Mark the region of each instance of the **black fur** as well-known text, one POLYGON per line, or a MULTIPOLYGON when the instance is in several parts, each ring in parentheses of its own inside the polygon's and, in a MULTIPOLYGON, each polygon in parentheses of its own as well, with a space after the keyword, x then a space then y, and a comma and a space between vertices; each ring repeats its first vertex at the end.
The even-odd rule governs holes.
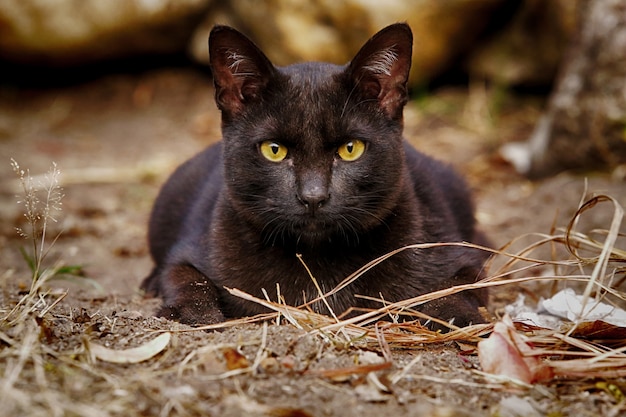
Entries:
MULTIPOLYGON (((165 184, 155 204, 149 228, 150 249, 157 266, 141 285, 147 292, 161 296, 164 302, 159 315, 192 324, 213 323, 229 318, 251 315, 265 311, 261 306, 229 295, 223 287, 237 288, 262 298, 262 289, 275 298, 277 283, 288 304, 298 305, 319 295, 310 277, 295 255, 300 254, 324 291, 328 291, 364 264, 399 247, 416 243, 482 241, 475 229, 472 205, 466 185, 453 170, 410 147, 402 138, 402 109, 407 99, 407 81, 411 59, 412 35, 408 25, 396 24, 384 29, 367 42, 351 62, 345 67, 322 63, 304 63, 276 69, 253 43, 232 28, 217 25, 211 33, 209 46, 216 91, 216 101, 222 112, 223 141, 198 154, 180 167, 165 184), (338 146, 357 138, 367 145, 361 158, 348 163, 337 156, 338 146), (266 160, 258 150, 261 143, 270 139, 287 147, 287 157, 278 163, 266 160)), ((397 301, 454 285, 473 282, 480 277, 486 254, 462 246, 402 251, 363 275, 356 282, 327 299, 337 315, 351 307, 380 307, 377 303, 353 297, 357 294, 397 301)), ((461 325, 482 320, 476 308, 486 303, 486 291, 464 292, 423 306, 421 311, 461 325)), ((320 302, 312 307, 326 313, 320 302)))

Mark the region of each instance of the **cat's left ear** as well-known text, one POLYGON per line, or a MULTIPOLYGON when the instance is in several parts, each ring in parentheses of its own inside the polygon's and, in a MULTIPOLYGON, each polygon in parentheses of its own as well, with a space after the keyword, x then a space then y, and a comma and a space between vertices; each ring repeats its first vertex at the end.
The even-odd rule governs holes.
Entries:
POLYGON ((386 27, 373 36, 359 51, 349 65, 348 72, 356 88, 361 94, 364 99, 377 99, 380 107, 388 116, 395 119, 401 117, 402 110, 408 99, 407 85, 411 63, 413 38, 411 29, 407 24, 399 23, 386 27))
POLYGON ((210 63, 216 91, 215 96, 217 104, 225 116, 230 117, 234 116, 241 112, 246 104, 259 100, 264 90, 276 72, 275 68, 263 52, 249 39, 238 31, 230 27, 217 25, 212 30, 209 37, 209 47, 210 63))

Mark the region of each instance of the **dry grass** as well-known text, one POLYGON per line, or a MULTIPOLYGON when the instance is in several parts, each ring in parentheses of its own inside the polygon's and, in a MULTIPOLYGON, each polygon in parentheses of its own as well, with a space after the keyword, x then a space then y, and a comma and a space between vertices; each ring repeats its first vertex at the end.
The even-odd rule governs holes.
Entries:
MULTIPOLYGON (((337 345, 377 348, 389 359, 391 349, 409 349, 431 343, 458 342, 468 344, 475 343, 491 332, 494 324, 479 324, 460 328, 420 313, 415 307, 433 300, 463 291, 485 287, 489 288, 540 281, 584 284, 584 304, 602 300, 624 305, 626 293, 620 289, 626 276, 626 251, 616 246, 623 218, 623 209, 613 197, 598 195, 584 201, 566 228, 549 234, 537 234, 521 237, 520 241, 534 236, 535 241, 515 252, 509 251, 517 242, 512 242, 501 250, 481 249, 494 253, 490 263, 500 265, 481 282, 453 287, 390 304, 379 299, 382 307, 342 320, 333 312, 329 315, 318 314, 304 306, 295 307, 257 298, 236 289, 229 289, 231 294, 262 305, 276 313, 202 327, 206 330, 218 329, 249 322, 273 320, 277 322, 284 321, 337 345), (593 235, 604 236, 604 242, 575 230, 580 217, 600 203, 612 203, 614 214, 609 230, 592 230, 593 235), (544 245, 565 248, 569 257, 562 259, 539 259, 532 257, 532 253, 544 245), (449 328, 446 333, 432 331, 422 324, 424 320, 436 322, 449 328), (544 272, 548 267, 555 272, 549 275, 544 272), (576 273, 558 273, 573 269, 576 273)), ((548 360, 556 375, 566 377, 609 378, 626 377, 626 329, 603 323, 589 323, 584 316, 555 330, 539 328, 518 324, 518 331, 529 337, 528 342, 537 347, 535 354, 548 360)), ((418 248, 422 249, 444 245, 479 246, 463 243, 423 244, 407 246, 374 260, 351 275, 333 290, 309 302, 321 301, 348 285, 369 269, 402 251, 418 248)))
MULTIPOLYGON (((491 288, 537 282, 582 284, 586 304, 599 300, 624 305, 626 295, 622 289, 626 270, 626 249, 619 247, 623 208, 610 196, 600 195, 585 200, 568 226, 562 230, 556 229, 549 233, 523 236, 500 250, 483 249, 492 252, 489 276, 480 282, 450 288, 391 304, 381 301, 381 308, 343 318, 330 311, 329 315, 318 314, 303 306, 296 307, 255 298, 236 289, 229 290, 232 294, 265 305, 272 313, 195 329, 178 329, 174 324, 166 330, 174 335, 172 340, 141 360, 152 360, 152 364, 134 368, 129 373, 120 365, 104 365, 95 359, 89 335, 84 335, 82 341, 64 350, 53 350, 46 342, 49 329, 45 319, 66 294, 47 290, 45 284, 58 269, 45 269, 40 261, 30 290, 12 305, 0 305, 0 402, 3 406, 0 415, 19 415, 26 410, 29 415, 87 415, 91 416, 138 415, 147 410, 138 407, 138 402, 151 400, 161 402, 160 414, 206 414, 199 405, 193 410, 181 403, 182 394, 162 397, 171 378, 207 364, 207 358, 217 352, 234 352, 234 359, 227 359, 227 368, 214 373, 210 379, 227 379, 236 375, 255 374, 266 359, 267 322, 285 323, 342 349, 374 349, 382 354, 383 362, 362 364, 333 370, 310 371, 310 374, 333 379, 348 375, 367 375, 370 383, 384 391, 408 375, 419 378, 410 371, 420 356, 406 366, 398 367, 394 362, 393 351, 422 350, 425 345, 455 342, 465 350, 470 350, 493 330, 493 324, 480 324, 462 328, 425 316, 416 309, 419 305, 451 294, 482 287, 491 288), (182 332, 228 328, 252 322, 265 322, 261 338, 232 344, 213 345, 196 348, 176 360, 176 341, 182 332), (600 203, 613 205, 613 219, 607 230, 593 230, 588 235, 577 231, 579 220, 600 203), (102 395, 77 402, 76 395, 82 384, 89 384, 102 395), (246 343, 258 350, 250 363, 237 355, 237 349, 246 343), (422 324, 425 320, 435 321, 449 328, 449 332, 433 332, 422 324), (550 259, 540 259, 533 254, 549 246, 553 255, 550 259), (378 381, 375 371, 393 371, 384 382, 378 381)), ((626 376, 626 330, 596 323, 592 326, 585 323, 584 316, 555 330, 518 325, 517 331, 526 336, 534 348, 533 354, 544 359, 559 378, 614 378, 626 376)), ((438 246, 443 244, 422 244, 404 247, 373 261, 354 273, 335 289, 310 302, 321 301, 358 279, 360 275, 401 251, 438 246)), ((484 375, 483 382, 449 380, 445 382, 492 388, 515 382, 484 375)), ((142 344, 154 336, 147 328, 137 344, 142 344)), ((476 246, 457 242, 449 245, 476 246)), ((284 410, 282 415, 296 415, 284 410)), ((422 375, 426 379, 437 377, 422 375)))

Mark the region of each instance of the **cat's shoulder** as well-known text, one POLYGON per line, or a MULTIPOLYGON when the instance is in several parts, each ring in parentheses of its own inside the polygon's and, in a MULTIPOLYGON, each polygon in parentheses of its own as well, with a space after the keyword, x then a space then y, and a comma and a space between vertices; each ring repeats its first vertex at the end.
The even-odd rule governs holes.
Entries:
POLYGON ((407 166, 412 177, 419 178, 432 177, 436 182, 447 183, 452 182, 456 183, 464 181, 452 166, 420 151, 404 139, 404 149, 407 166))

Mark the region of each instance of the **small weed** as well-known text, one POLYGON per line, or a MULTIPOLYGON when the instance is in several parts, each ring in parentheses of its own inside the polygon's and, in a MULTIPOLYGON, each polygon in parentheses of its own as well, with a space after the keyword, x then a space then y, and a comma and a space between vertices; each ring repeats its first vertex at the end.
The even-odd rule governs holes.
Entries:
MULTIPOLYGON (((41 180, 37 180, 32 177, 28 169, 22 169, 16 160, 11 159, 11 165, 20 182, 22 193, 18 197, 17 204, 23 207, 23 214, 26 220, 26 226, 16 228, 18 234, 30 241, 31 250, 24 247, 19 249, 31 272, 31 284, 28 292, 3 320, 8 321, 19 311, 26 314, 36 310, 47 311, 45 297, 41 296, 44 284, 52 280, 63 279, 73 280, 78 277, 82 277, 83 273, 81 265, 65 265, 60 261, 51 266, 44 266, 51 249, 62 232, 57 233, 51 241, 49 235, 49 224, 57 222, 57 217, 62 208, 63 191, 59 181, 60 171, 55 162, 41 180), (25 309, 19 308, 26 305, 25 309)), ((66 294, 60 294, 61 298, 66 294)), ((12 320, 19 320, 19 317, 12 320)))
POLYGON ((63 189, 59 186, 59 179, 60 171, 54 162, 48 172, 44 177, 44 181, 36 182, 31 176, 29 170, 22 170, 16 160, 11 159, 11 166, 19 178, 23 195, 18 197, 18 204, 23 206, 23 214, 27 221, 28 231, 20 227, 16 228, 19 235, 30 240, 32 247, 32 254, 28 254, 25 249, 20 250, 31 270, 33 282, 31 286, 31 292, 42 277, 42 265, 51 247, 59 236, 55 237, 51 244, 46 247, 46 238, 49 222, 56 222, 56 214, 62 210, 63 189), (44 198, 39 197, 44 193, 44 198))

